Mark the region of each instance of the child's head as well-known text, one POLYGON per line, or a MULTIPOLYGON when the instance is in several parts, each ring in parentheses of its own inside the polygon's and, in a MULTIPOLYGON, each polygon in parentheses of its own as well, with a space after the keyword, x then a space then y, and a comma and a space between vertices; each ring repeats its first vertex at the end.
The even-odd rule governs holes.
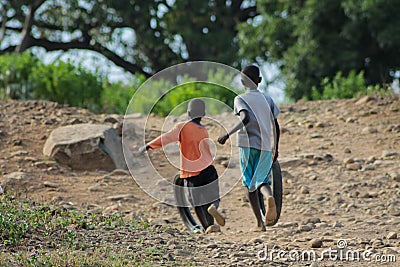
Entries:
POLYGON ((258 85, 261 81, 260 72, 258 67, 254 65, 250 65, 248 66, 247 66, 242 70, 241 75, 242 84, 247 88, 254 89, 258 87, 258 85))
POLYGON ((195 98, 195 99, 190 100, 190 101, 188 104, 188 116, 192 119, 200 118, 204 116, 205 114, 205 104, 203 100, 195 98))

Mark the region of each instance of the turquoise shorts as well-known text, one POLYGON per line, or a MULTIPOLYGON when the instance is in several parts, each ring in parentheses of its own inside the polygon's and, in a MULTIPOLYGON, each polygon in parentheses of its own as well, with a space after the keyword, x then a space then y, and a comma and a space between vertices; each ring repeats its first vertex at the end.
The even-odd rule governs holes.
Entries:
POLYGON ((269 177, 271 172, 272 164, 272 151, 264 151, 253 148, 247 147, 239 147, 240 168, 242 173, 242 184, 248 188, 251 193, 256 190, 263 184, 272 184, 269 177))

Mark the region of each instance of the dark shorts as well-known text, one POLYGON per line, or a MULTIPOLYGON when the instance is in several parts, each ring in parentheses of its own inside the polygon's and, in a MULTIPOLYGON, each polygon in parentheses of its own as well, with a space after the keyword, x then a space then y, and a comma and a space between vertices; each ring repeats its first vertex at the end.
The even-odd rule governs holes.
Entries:
POLYGON ((214 166, 210 165, 199 174, 199 175, 184 179, 189 190, 189 200, 193 206, 200 206, 212 203, 219 200, 219 193, 218 174, 214 166))

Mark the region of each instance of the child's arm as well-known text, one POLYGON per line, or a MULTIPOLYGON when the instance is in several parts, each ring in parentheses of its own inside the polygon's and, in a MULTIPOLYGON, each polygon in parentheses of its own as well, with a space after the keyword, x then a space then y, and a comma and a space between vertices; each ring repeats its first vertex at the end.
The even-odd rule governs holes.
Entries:
POLYGON ((225 144, 225 143, 229 137, 231 135, 242 128, 243 127, 249 122, 249 115, 247 110, 244 109, 239 112, 240 119, 228 132, 228 133, 222 135, 218 138, 218 142, 221 144, 225 144))
POLYGON ((167 132, 156 138, 139 149, 139 153, 144 153, 144 151, 146 151, 150 149, 156 149, 171 143, 179 140, 179 136, 180 134, 181 128, 179 125, 175 125, 174 128, 167 132))

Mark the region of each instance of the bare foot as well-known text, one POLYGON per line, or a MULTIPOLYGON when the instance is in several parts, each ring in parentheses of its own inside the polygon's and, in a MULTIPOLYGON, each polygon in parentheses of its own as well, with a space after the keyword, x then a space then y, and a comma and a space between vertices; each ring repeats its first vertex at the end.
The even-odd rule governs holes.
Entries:
POLYGON ((263 224, 262 226, 258 226, 252 229, 251 231, 254 232, 265 232, 266 230, 266 228, 263 224))
POLYGON ((275 201, 274 197, 270 196, 267 200, 267 211, 265 217, 266 224, 268 224, 272 223, 276 220, 277 214, 275 201))
POLYGON ((205 232, 207 234, 219 232, 221 232, 220 228, 219 226, 214 224, 215 225, 211 225, 208 227, 207 228, 205 232))
POLYGON ((225 218, 219 213, 214 204, 212 204, 207 210, 209 214, 213 216, 216 221, 220 226, 224 226, 225 224, 225 218))

